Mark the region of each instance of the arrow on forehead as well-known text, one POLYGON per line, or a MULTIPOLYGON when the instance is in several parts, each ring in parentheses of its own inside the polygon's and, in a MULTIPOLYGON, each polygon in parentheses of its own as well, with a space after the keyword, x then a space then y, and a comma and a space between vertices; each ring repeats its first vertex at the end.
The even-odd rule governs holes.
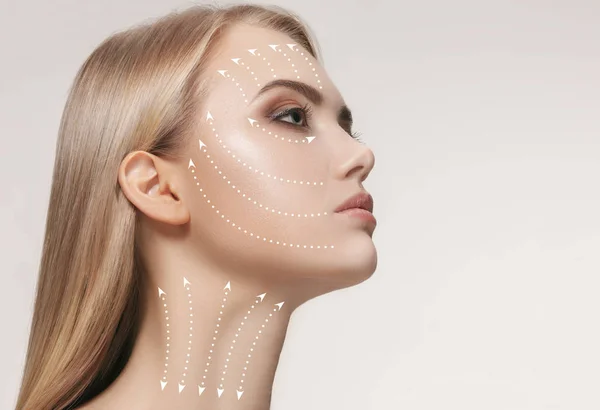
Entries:
POLYGON ((239 65, 239 62, 240 58, 234 58, 230 60, 232 60, 232 61, 238 65, 239 65))

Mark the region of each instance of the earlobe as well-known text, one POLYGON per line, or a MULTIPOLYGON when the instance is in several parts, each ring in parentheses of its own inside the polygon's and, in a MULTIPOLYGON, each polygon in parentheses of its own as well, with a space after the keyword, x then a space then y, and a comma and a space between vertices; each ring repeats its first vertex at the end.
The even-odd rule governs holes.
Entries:
POLYGON ((128 154, 121 163, 118 174, 118 181, 123 193, 134 206, 150 218, 170 224, 179 225, 187 223, 190 218, 189 210, 175 191, 175 185, 169 179, 170 175, 168 165, 163 159, 144 151, 136 151, 128 154))

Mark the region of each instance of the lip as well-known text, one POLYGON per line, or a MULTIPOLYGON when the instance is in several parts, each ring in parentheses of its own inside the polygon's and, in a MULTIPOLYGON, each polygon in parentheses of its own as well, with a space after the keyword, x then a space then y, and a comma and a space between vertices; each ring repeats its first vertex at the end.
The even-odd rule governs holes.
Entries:
POLYGON ((373 214, 369 211, 361 208, 349 208, 344 210, 336 213, 352 217, 357 218, 370 224, 374 226, 373 227, 377 225, 377 221, 373 214))
POLYGON ((335 209, 335 213, 347 215, 347 216, 359 219, 368 223, 374 227, 378 224, 373 214, 373 199, 371 195, 365 192, 361 192, 347 200, 335 209))
POLYGON ((347 210, 356 208, 360 209, 365 210, 372 214, 373 212, 373 199, 371 195, 364 191, 350 198, 336 208, 334 212, 342 212, 347 210))

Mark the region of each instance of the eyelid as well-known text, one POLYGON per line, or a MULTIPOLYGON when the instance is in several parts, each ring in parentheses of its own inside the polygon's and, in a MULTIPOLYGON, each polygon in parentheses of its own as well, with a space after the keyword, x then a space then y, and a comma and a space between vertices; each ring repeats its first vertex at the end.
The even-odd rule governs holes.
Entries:
POLYGON ((287 126, 308 128, 312 113, 312 109, 308 103, 303 106, 295 106, 280 110, 268 115, 271 122, 274 122, 281 118, 291 114, 295 111, 302 111, 306 125, 300 125, 291 123, 287 121, 278 121, 281 123, 285 123, 287 126))
MULTIPOLYGON (((308 122, 311 118, 312 114, 312 107, 308 103, 301 107, 297 105, 284 109, 276 110, 267 116, 271 122, 278 122, 284 126, 296 128, 309 128, 308 122), (303 111, 307 125, 306 126, 291 123, 287 121, 278 121, 279 118, 284 117, 291 114, 294 110, 298 110, 303 111)), ((361 133, 356 131, 352 131, 353 125, 352 121, 349 121, 349 125, 347 121, 346 123, 338 124, 345 130, 348 135, 361 144, 365 143, 361 137, 361 133)))

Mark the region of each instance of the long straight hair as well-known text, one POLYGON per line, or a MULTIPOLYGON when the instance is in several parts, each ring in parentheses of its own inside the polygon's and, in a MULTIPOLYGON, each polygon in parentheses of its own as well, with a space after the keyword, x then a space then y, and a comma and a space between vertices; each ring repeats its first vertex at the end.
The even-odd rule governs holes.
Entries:
POLYGON ((117 178, 119 164, 130 151, 142 150, 164 158, 180 158, 195 124, 206 89, 203 71, 228 27, 240 23, 276 30, 287 35, 318 59, 319 51, 308 27, 296 16, 281 8, 246 5, 224 7, 196 5, 110 36, 95 49, 80 68, 70 89, 59 128, 51 190, 30 335, 22 382, 16 406, 16 410, 53 410, 72 409, 92 399, 112 383, 127 363, 136 339, 142 309, 140 293, 144 272, 136 244, 136 229, 139 219, 135 208, 122 193, 117 178))

